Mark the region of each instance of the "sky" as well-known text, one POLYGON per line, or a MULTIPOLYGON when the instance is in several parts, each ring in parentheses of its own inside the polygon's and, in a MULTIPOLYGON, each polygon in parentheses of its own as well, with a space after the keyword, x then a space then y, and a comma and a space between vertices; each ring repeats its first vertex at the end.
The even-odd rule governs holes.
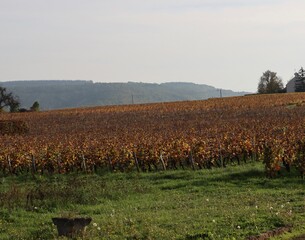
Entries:
POLYGON ((145 82, 152 83, 175 82, 190 82, 209 85, 219 88, 253 92, 257 91, 258 80, 266 70, 275 71, 285 84, 293 77, 294 72, 305 66, 305 0, 299 0, 0 0, 0 81, 25 80, 91 80, 95 82, 145 82))

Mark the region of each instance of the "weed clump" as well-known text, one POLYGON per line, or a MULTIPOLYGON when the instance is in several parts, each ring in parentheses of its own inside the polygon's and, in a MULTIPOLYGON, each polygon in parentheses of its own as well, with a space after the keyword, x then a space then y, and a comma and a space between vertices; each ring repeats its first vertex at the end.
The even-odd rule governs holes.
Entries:
POLYGON ((0 120, 0 135, 11 135, 20 134, 24 134, 29 132, 29 127, 26 123, 26 122, 19 120, 0 120))

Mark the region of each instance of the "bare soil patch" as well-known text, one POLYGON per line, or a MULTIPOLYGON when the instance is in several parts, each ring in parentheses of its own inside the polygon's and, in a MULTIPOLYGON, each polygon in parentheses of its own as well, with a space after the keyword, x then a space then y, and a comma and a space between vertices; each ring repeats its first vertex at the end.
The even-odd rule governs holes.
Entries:
MULTIPOLYGON (((249 240, 267 240, 271 238, 271 237, 275 237, 285 233, 286 232, 290 232, 292 228, 292 226, 285 226, 283 227, 282 227, 272 230, 266 232, 255 236, 251 236, 246 239, 249 240)), ((301 240, 299 239, 297 238, 297 240, 301 240)))

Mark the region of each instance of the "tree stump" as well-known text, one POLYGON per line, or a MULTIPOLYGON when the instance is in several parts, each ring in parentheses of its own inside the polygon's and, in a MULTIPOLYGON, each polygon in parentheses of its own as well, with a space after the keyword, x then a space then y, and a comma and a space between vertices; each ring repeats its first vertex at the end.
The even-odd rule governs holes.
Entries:
POLYGON ((92 220, 91 218, 52 218, 54 225, 56 225, 58 231, 58 235, 60 236, 73 237, 80 237, 84 235, 85 229, 86 226, 89 225, 92 220))

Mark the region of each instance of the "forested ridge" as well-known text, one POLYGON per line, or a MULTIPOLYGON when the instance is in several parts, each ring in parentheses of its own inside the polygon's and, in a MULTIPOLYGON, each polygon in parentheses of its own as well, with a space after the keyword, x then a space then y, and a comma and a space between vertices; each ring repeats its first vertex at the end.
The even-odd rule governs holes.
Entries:
POLYGON ((137 83, 133 82, 123 83, 95 83, 91 81, 78 80, 74 81, 70 80, 46 80, 42 81, 22 81, 0 82, 0 86, 7 88, 11 92, 18 96, 21 103, 21 107, 28 108, 37 100, 40 104, 41 110, 46 110, 92 106, 115 105, 149 103, 194 100, 199 100, 223 96, 223 97, 244 95, 246 92, 234 92, 230 90, 221 90, 211 86, 201 84, 185 83, 174 83, 176 82, 158 84, 148 83, 137 83))

